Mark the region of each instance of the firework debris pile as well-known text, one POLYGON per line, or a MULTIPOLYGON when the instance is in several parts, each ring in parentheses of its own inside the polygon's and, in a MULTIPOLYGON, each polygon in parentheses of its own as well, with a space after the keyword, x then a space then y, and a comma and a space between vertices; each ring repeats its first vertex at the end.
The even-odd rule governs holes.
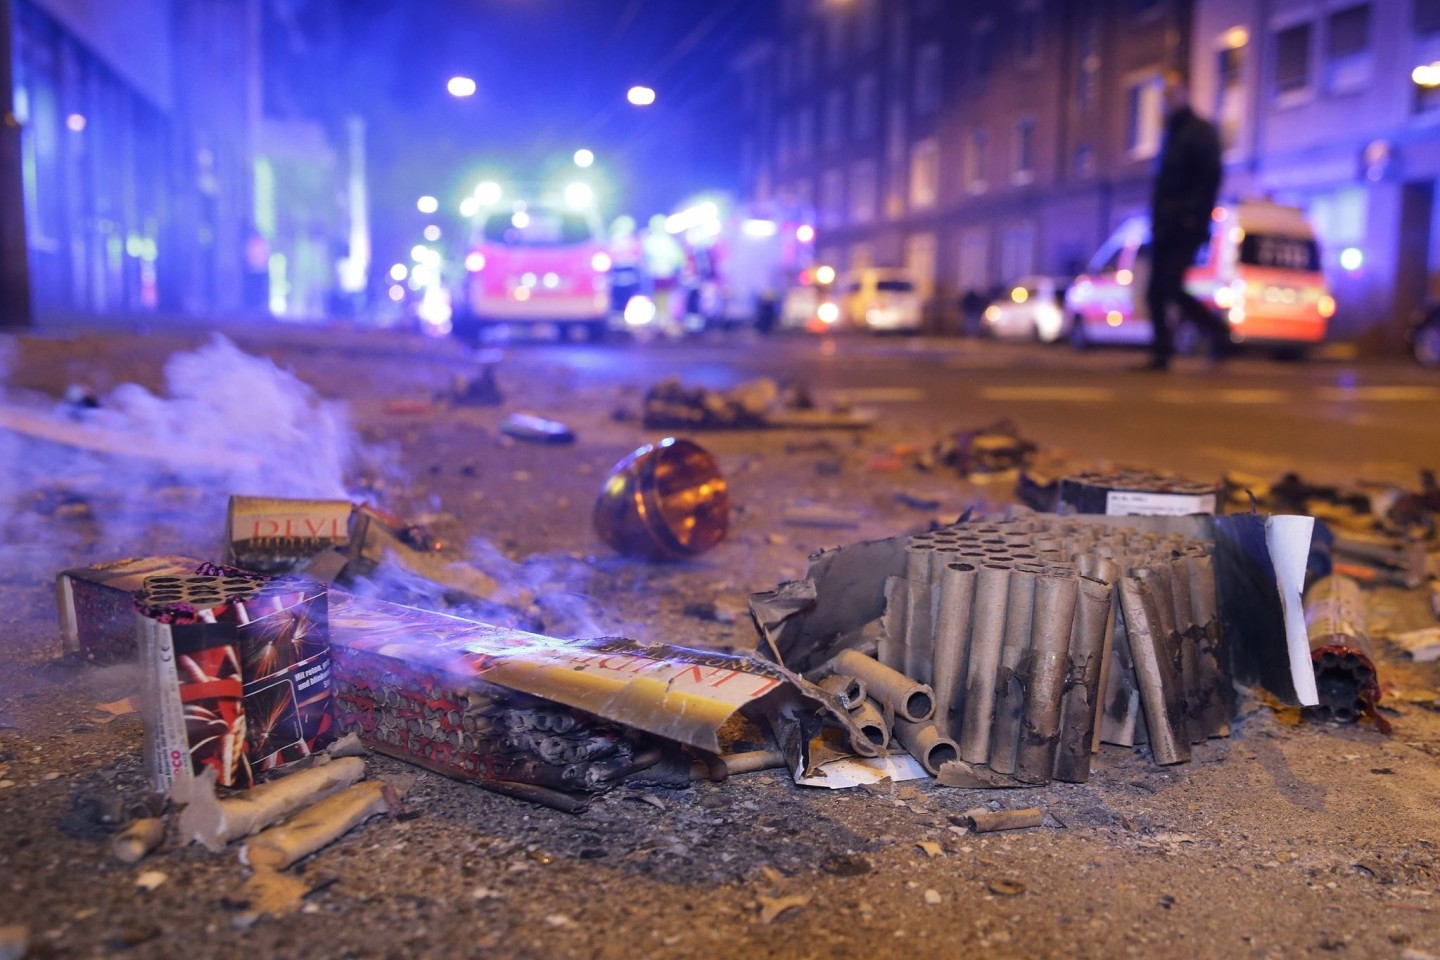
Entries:
POLYGON ((643 399, 642 424, 646 429, 714 430, 818 427, 823 428, 860 429, 871 425, 875 419, 872 413, 852 409, 841 400, 828 409, 822 409, 803 384, 783 386, 768 378, 753 379, 726 391, 686 386, 675 378, 669 378, 650 388, 643 399))

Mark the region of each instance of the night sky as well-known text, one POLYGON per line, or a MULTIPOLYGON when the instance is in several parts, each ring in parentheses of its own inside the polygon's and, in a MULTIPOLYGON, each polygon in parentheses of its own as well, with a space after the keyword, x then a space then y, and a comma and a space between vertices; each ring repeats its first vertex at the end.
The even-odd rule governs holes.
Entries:
POLYGON ((357 111, 369 121, 370 179, 378 262, 408 247, 421 225, 413 201, 423 193, 439 197, 443 218, 480 179, 519 179, 555 183, 575 173, 570 157, 583 146, 597 155, 592 175, 605 214, 669 212, 686 196, 703 189, 734 189, 738 176, 738 82, 730 63, 747 42, 765 34, 779 5, 765 0, 476 0, 347 0, 337 5, 291 0, 269 32, 272 54, 289 63, 289 87, 270 94, 271 110, 327 108, 328 112, 357 111), (643 110, 626 103, 625 92, 634 83, 655 88, 657 103, 643 110), (463 101, 444 90, 449 76, 473 76, 479 91, 463 101))

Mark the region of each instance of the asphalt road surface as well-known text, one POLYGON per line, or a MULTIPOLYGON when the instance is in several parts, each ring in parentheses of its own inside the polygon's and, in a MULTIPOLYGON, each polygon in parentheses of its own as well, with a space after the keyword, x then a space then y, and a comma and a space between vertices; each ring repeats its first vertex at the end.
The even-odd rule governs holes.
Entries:
MULTIPOLYGON (((1044 450, 1210 478, 1235 470, 1266 480, 1290 469, 1323 483, 1385 478, 1409 486, 1440 458, 1440 378, 1405 364, 1241 358, 1217 370, 1186 360, 1168 375, 1129 373, 1139 354, 964 341, 721 337, 677 343, 520 344, 487 354, 399 333, 287 326, 228 330, 241 352, 208 346, 205 330, 172 327, 136 333, 45 330, 4 341, 4 409, 107 424, 145 442, 100 453, 21 427, 2 429, 0 567, 0 955, 150 957, 920 957, 1367 957, 1417 960, 1440 955, 1439 670, 1386 653, 1381 666, 1390 736, 1368 724, 1320 725, 1246 697, 1230 738, 1198 745, 1193 763, 1160 768, 1142 751, 1104 747, 1087 784, 992 792, 903 785, 877 792, 799 789, 777 770, 679 789, 622 785, 576 816, 534 807, 378 756, 369 772, 406 788, 406 814, 372 820, 289 871, 308 892, 289 912, 267 915, 233 850, 217 856, 170 839, 135 866, 113 860, 97 801, 142 795, 141 724, 126 698, 138 692, 134 673, 60 658, 52 579, 60 568, 139 554, 218 555, 229 493, 288 495, 329 483, 427 524, 459 560, 500 584, 486 616, 564 636, 620 635, 700 646, 754 647, 755 631, 740 613, 747 595, 801 574, 813 549, 921 529, 973 505, 1011 502, 1009 483, 972 484, 944 467, 916 468, 914 456, 956 432, 1007 418, 1044 450), (637 422, 644 389, 673 374, 689 385, 727 388, 759 375, 805 384, 818 402, 876 411, 870 430, 764 430, 692 434, 715 454, 730 484, 733 508, 727 540, 691 563, 660 565, 614 556, 590 530, 590 506, 612 463, 660 435, 637 422), (1006 834, 972 835, 961 814, 979 806, 1046 808, 1045 827, 1006 834), (577 441, 556 447, 513 440, 498 429, 506 413, 523 410, 567 422, 577 441), (500 406, 455 403, 454 385, 495 361, 500 406), (850 525, 820 528, 786 521, 789 510, 818 504, 846 513, 850 525), (100 411, 65 407, 60 399, 70 385, 94 394, 100 411)), ((1385 589, 1370 594, 1376 628, 1414 628, 1435 622, 1419 593, 1385 589)), ((414 602, 442 607, 454 597, 407 582, 414 602)))

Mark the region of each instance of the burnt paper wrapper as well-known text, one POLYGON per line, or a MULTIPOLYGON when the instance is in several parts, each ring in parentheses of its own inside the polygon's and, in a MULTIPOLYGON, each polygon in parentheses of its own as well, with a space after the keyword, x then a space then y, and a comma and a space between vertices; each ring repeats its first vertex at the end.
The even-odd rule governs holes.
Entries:
POLYGON ((228 508, 226 562, 239 568, 264 573, 281 573, 293 571, 302 566, 311 558, 330 549, 345 549, 349 546, 352 504, 344 500, 300 499, 231 496, 228 508))
POLYGON ((1162 622, 1153 585, 1154 579, 1143 567, 1130 572, 1122 581, 1122 595, 1127 635, 1135 667, 1153 760, 1162 765, 1189 761, 1190 745, 1186 734, 1180 682, 1173 653, 1162 622))
POLYGON ((1037 574, 1041 568, 1028 564, 1016 564, 1011 570, 1006 603, 1006 619, 1002 641, 996 687, 996 702, 989 761, 990 768, 999 773, 1010 774, 1015 772, 1015 757, 1021 737, 1022 719, 1026 703, 1026 677, 1024 673, 1026 658, 1031 646, 1037 574))
POLYGON ((1015 771, 1016 778, 1033 783, 1049 782, 1052 774, 1059 736, 1061 703, 1068 666, 1067 652, 1075 616, 1077 585, 1075 577, 1043 576, 1036 580, 1032 641, 1026 662, 1024 711, 1021 738, 1017 752, 1015 771))
POLYGON ((1098 709, 1099 681, 1106 633, 1111 620, 1111 587, 1107 582, 1086 577, 1079 580, 1075 613, 1070 640, 1064 692, 1062 696, 1060 736, 1054 768, 1054 778, 1065 782, 1087 782, 1098 709))
POLYGON ((977 579, 962 726, 959 741, 961 759, 971 764, 985 764, 989 758, 989 749, 994 717, 997 673, 1006 620, 1006 608, 1010 569, 988 562, 981 566, 977 579))

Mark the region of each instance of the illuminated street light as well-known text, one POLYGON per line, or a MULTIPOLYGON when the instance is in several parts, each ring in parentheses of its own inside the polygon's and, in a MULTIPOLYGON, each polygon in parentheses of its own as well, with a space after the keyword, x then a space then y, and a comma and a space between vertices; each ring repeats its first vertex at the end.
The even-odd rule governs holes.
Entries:
POLYGON ((573 161, 577 167, 588 168, 593 164, 595 158, 593 153, 590 149, 581 148, 576 151, 573 156, 573 161))
POLYGON ((456 76, 449 79, 447 83, 447 91, 453 96, 460 98, 470 97, 475 94, 477 87, 476 82, 471 78, 463 76, 456 76))
POLYGON ((499 184, 493 181, 484 181, 477 185, 474 191, 474 197, 482 206, 490 206, 499 202, 502 196, 502 190, 499 184))
POLYGON ((431 224, 425 227, 423 233, 425 240, 432 242, 440 240, 441 232, 439 226, 431 224))
POLYGON ((1427 88, 1440 87, 1440 62, 1416 66, 1412 71, 1412 81, 1419 86, 1427 88))
POLYGON ((1351 246, 1342 250, 1339 255, 1339 263, 1342 268, 1348 271, 1355 271, 1360 269, 1364 263, 1364 252, 1357 247, 1351 246))
POLYGON ((422 213, 429 214, 438 211, 438 201, 434 196, 428 195, 424 195, 419 197, 416 203, 417 209, 422 213))
POLYGON ((627 92, 627 99, 632 105, 641 106, 647 106, 653 104, 656 98, 655 91, 651 88, 637 85, 630 88, 627 92))
POLYGON ((87 124, 87 118, 82 114, 76 113, 72 113, 67 116, 65 121, 67 128, 73 132, 82 132, 85 128, 87 124))
POLYGON ((578 209, 588 208, 593 202, 594 197, 592 188, 587 184, 579 182, 567 184, 564 191, 566 203, 573 208, 578 209))
POLYGON ((813 227, 807 224, 802 224, 796 230, 796 239, 802 243, 811 243, 815 238, 815 231, 813 227))
POLYGON ((402 263, 395 263, 391 268, 389 272, 391 279, 397 282, 405 280, 409 272, 407 266, 402 263))
POLYGON ((834 282, 836 277, 836 273, 833 267, 826 265, 822 265, 817 268, 814 275, 816 282, 822 285, 827 285, 834 282))
POLYGON ((474 195, 463 199, 459 206, 459 210, 462 217, 469 218, 476 216, 479 211, 481 205, 479 200, 474 195))

